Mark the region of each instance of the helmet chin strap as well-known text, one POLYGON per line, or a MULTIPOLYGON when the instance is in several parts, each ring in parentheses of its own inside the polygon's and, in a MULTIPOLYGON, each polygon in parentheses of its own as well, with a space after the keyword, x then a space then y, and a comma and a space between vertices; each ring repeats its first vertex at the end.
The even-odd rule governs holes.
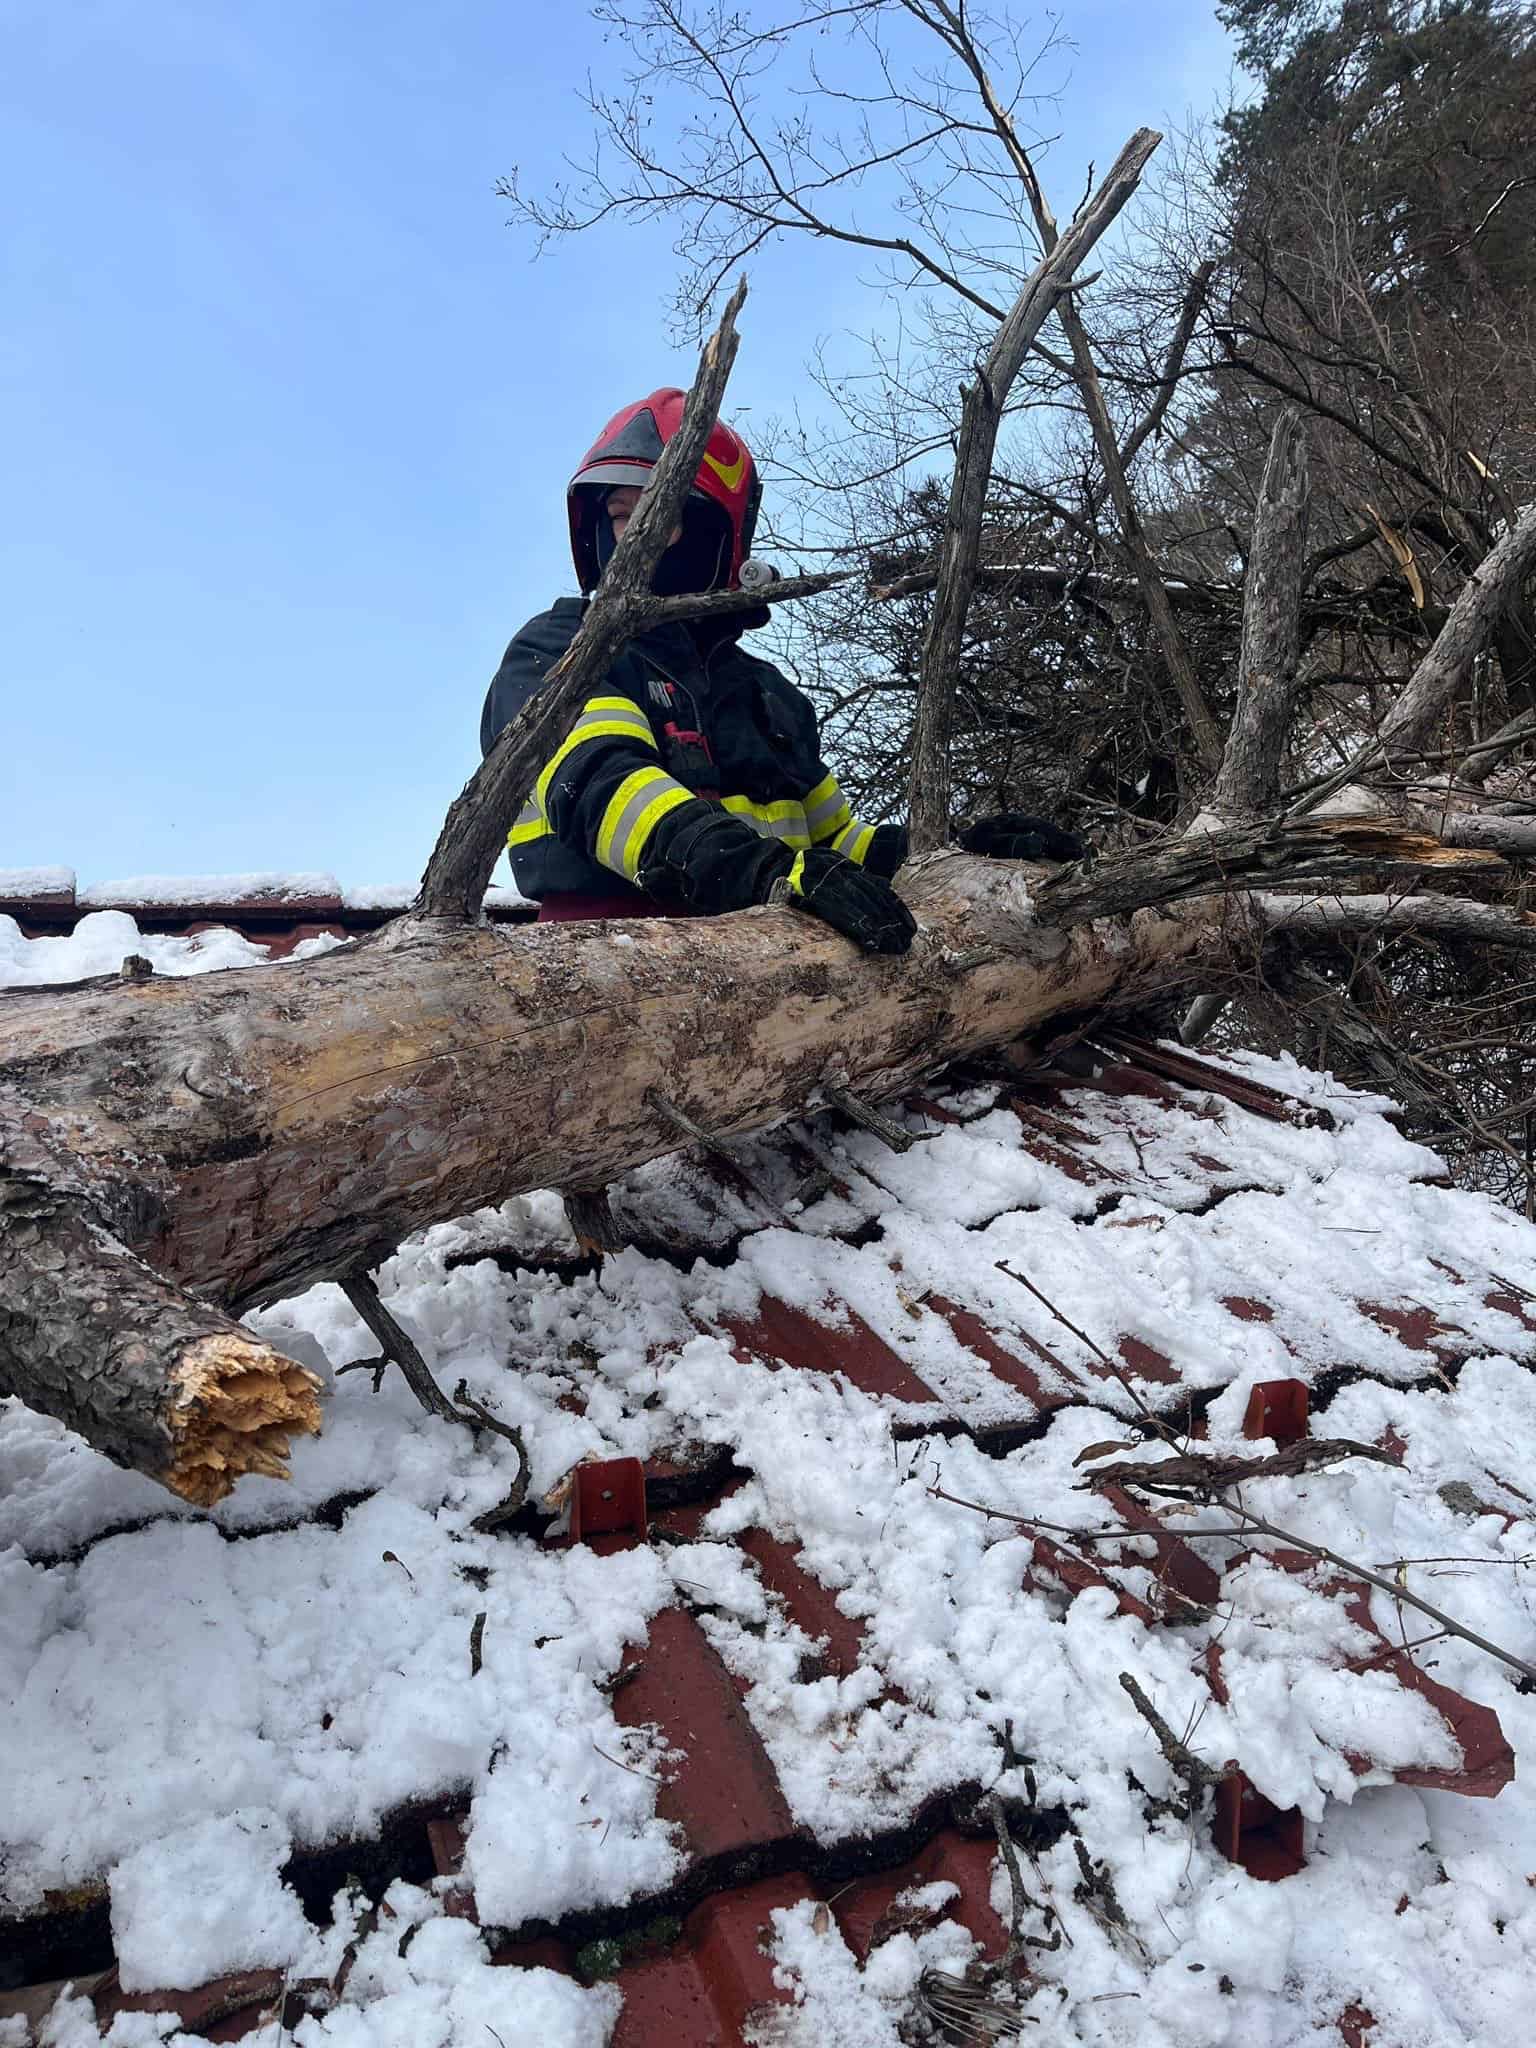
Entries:
POLYGON ((596 508, 593 535, 593 549, 599 576, 604 572, 616 549, 617 539, 605 503, 599 503, 596 508))

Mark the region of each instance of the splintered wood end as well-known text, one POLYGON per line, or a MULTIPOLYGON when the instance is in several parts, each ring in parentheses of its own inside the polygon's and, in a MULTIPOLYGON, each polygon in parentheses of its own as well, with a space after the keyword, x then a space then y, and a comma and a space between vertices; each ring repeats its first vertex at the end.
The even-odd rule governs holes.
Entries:
POLYGON ((1500 854, 1488 850, 1451 845, 1433 834, 1384 816, 1344 814, 1336 816, 1320 815, 1315 822, 1353 852, 1376 856, 1393 863, 1410 862, 1416 866, 1463 869, 1498 867, 1504 864, 1500 854))
POLYGON ((320 1428, 319 1381, 311 1373, 253 1337, 223 1331, 197 1340, 187 1348, 174 1378, 175 1396, 169 1418, 173 1441, 173 1461, 163 1483, 193 1505, 208 1507, 227 1496, 241 1477, 254 1473, 287 1480, 290 1443, 294 1435, 317 1434, 320 1428))

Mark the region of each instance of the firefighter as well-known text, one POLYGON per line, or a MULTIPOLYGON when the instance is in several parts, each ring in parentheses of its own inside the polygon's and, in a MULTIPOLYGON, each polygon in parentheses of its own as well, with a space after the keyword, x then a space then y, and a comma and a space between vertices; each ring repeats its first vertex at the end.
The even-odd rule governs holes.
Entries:
MULTIPOLYGON (((773 665, 740 647, 741 632, 768 620, 766 607, 648 629, 627 644, 540 775, 508 838, 518 889, 540 904, 540 921, 722 912, 778 900, 813 913, 869 951, 905 953, 916 930, 911 914, 889 881, 907 853, 905 827, 860 823, 820 753, 816 715, 808 699, 773 665)), ((684 392, 665 388, 616 414, 584 458, 568 489, 569 530, 581 597, 560 599, 516 633, 489 688, 480 726, 486 752, 573 640, 588 602, 664 447, 681 424, 684 392)), ((651 586, 660 595, 681 595, 739 588, 757 517, 760 486, 751 452, 736 431, 719 422, 651 586)), ((968 849, 1003 857, 1074 859, 1087 849, 1045 822, 1011 814, 983 821, 960 835, 968 849)))

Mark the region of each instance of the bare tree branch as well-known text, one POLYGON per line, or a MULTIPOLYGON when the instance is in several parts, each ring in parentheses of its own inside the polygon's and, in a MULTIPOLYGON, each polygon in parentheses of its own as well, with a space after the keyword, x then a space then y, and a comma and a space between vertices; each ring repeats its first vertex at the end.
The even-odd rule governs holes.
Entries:
POLYGON ((1259 894, 1254 901, 1270 927, 1338 937, 1375 936, 1399 933, 1465 940, 1522 951, 1536 952, 1536 914, 1439 895, 1399 895, 1364 894, 1339 896, 1259 894))
POLYGON ((1031 275, 965 395, 961 431, 940 553, 937 593, 924 643, 910 791, 912 850, 923 853, 944 844, 949 834, 950 790, 949 750, 955 680, 979 554, 981 527, 1001 411, 1011 385, 1040 326, 1061 297, 1061 288, 1127 202, 1161 136, 1143 128, 1128 141, 1093 199, 1031 275))
POLYGON ((1297 673, 1301 579, 1304 571, 1309 485, 1305 438, 1299 413, 1288 407, 1277 419, 1261 487, 1245 579, 1237 706, 1210 804, 1218 814, 1236 816, 1254 812, 1276 801, 1282 755, 1292 721, 1297 673))

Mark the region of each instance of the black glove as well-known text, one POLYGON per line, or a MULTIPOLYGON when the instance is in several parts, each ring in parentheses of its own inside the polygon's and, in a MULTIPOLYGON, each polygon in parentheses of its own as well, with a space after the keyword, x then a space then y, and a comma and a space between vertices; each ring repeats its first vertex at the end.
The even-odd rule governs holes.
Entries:
POLYGON ((958 832, 959 845, 972 853, 1001 859, 1068 862, 1086 859, 1091 851, 1086 842, 1047 821, 1019 813, 1007 812, 973 821, 958 832))
POLYGON ((782 900, 812 912, 868 950, 886 953, 907 952, 916 928, 910 912, 889 884, 839 854, 820 848, 798 853, 705 800, 680 806, 663 819, 638 875, 640 886, 655 897, 675 899, 710 914, 782 900))
POLYGON ((664 901, 679 901, 698 911, 712 915, 768 902, 774 883, 788 876, 794 854, 779 841, 759 834, 751 825, 702 798, 679 806, 663 817, 643 855, 637 880, 644 892, 664 901))
POLYGON ((866 873, 886 878, 893 876, 908 857, 908 829, 905 825, 883 824, 874 828, 873 837, 861 864, 866 873))
POLYGON ((909 949, 917 927, 910 911, 886 879, 868 872, 857 863, 829 849, 813 848, 791 857, 788 873, 773 893, 821 918, 866 950, 884 954, 905 954, 909 949))

